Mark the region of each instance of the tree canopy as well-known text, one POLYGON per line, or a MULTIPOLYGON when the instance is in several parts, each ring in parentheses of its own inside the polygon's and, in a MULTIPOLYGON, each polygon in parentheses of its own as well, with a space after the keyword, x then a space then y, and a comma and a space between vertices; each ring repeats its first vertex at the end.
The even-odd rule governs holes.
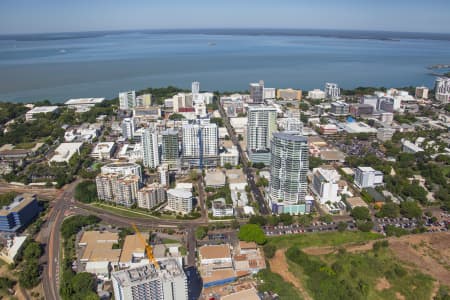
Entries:
POLYGON ((260 245, 264 244, 267 240, 267 239, 262 229, 258 225, 254 224, 246 224, 242 226, 241 227, 238 235, 240 240, 250 242, 255 242, 260 245))
POLYGON ((352 209, 351 214, 351 216, 357 220, 365 220, 369 219, 370 213, 368 208, 359 206, 352 209))

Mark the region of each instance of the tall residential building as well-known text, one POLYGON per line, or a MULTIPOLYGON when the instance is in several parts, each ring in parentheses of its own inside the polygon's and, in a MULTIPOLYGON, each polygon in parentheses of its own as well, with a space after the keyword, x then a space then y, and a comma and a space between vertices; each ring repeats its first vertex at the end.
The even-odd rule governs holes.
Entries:
POLYGON ((264 87, 263 92, 263 96, 264 100, 271 99, 275 99, 276 95, 276 89, 274 88, 268 88, 264 87))
POLYGON ((194 82, 192 82, 192 88, 191 90, 193 95, 199 94, 200 90, 200 82, 196 81, 194 82))
POLYGON ((128 92, 123 92, 119 93, 119 108, 122 110, 129 110, 133 109, 136 105, 136 95, 135 91, 126 91, 128 92))
POLYGON ((145 107, 150 107, 152 104, 152 94, 144 94, 140 96, 138 96, 136 97, 135 106, 133 107, 140 107, 138 108, 145 107))
POLYGON ((218 129, 216 124, 210 123, 200 123, 183 125, 182 129, 183 161, 191 166, 213 166, 217 165, 218 155, 218 129))
POLYGON ((290 100, 301 100, 302 98, 302 91, 300 90, 295 90, 291 88, 287 88, 289 89, 278 89, 277 92, 277 99, 290 100))
POLYGON ((166 187, 170 185, 170 180, 169 165, 164 163, 158 167, 158 172, 160 180, 161 185, 165 186, 166 187))
POLYGON ((332 203, 337 202, 341 199, 338 196, 340 175, 335 169, 315 168, 313 171, 313 175, 312 184, 313 190, 319 198, 321 204, 325 204, 328 201, 332 203))
POLYGON ((264 81, 260 79, 259 83, 250 83, 250 97, 253 101, 253 103, 263 103, 264 97, 264 81))
POLYGON ((171 167, 176 167, 178 163, 179 156, 179 152, 178 133, 176 130, 169 130, 171 129, 162 132, 162 162, 168 164, 170 168, 171 167))
POLYGON ((111 276, 115 299, 120 300, 188 300, 188 287, 187 278, 182 268, 176 259, 171 258, 159 261, 159 268, 156 268, 154 264, 149 264, 119 271, 111 273, 111 276))
POLYGON ((99 174, 96 178, 97 194, 99 199, 105 201, 111 202, 128 207, 132 206, 136 201, 139 188, 139 184, 140 180, 138 176, 132 175, 127 175, 123 176, 119 174, 110 173, 106 174, 99 174))
POLYGON ((132 139, 134 138, 135 128, 134 119, 132 118, 125 118, 122 122, 121 126, 122 130, 122 136, 126 139, 132 139))
POLYGON ((270 175, 269 198, 273 213, 289 213, 296 214, 309 212, 309 207, 305 202, 305 198, 307 191, 307 175, 309 164, 309 159, 308 155, 309 151, 308 143, 306 138, 302 136, 281 132, 273 134, 271 149, 270 175))
POLYGON ((157 206, 162 203, 167 201, 166 192, 164 185, 157 183, 153 183, 143 188, 138 191, 137 203, 138 207, 146 209, 151 209, 157 206))
POLYGON ((373 168, 369 167, 359 167, 355 169, 355 175, 354 182, 357 187, 361 189, 365 188, 374 187, 383 183, 383 173, 380 171, 374 170, 373 168))
POLYGON ((248 110, 247 137, 247 150, 249 154, 249 157, 252 162, 264 162, 267 166, 270 162, 270 142, 272 135, 276 130, 276 124, 277 112, 275 107, 259 105, 254 106, 249 106, 248 110))
POLYGON ((415 97, 418 99, 428 99, 429 88, 428 90, 428 88, 424 86, 419 86, 421 87, 416 87, 415 92, 415 97))
POLYGON ((192 107, 193 105, 193 95, 189 93, 179 93, 175 95, 174 95, 172 99, 173 103, 173 111, 175 112, 179 112, 181 108, 192 107))
POLYGON ((143 152, 144 156, 143 161, 144 166, 150 168, 154 169, 160 164, 159 155, 158 140, 158 136, 155 128, 146 128, 142 136, 143 152))
POLYGON ((128 207, 135 203, 140 184, 142 181, 142 174, 140 165, 132 163, 112 163, 106 165, 101 168, 101 173, 96 178, 96 182, 98 198, 105 201, 113 202, 117 204, 123 205, 128 207))
POLYGON ((441 77, 436 79, 435 84, 435 99, 443 103, 449 103, 450 101, 450 78, 445 78, 441 77))
POLYGON ((169 189, 167 192, 168 208, 174 211, 184 213, 190 213, 192 210, 193 205, 192 202, 192 194, 191 192, 184 189, 177 188, 175 189, 169 189))
POLYGON ((325 86, 325 92, 326 98, 331 99, 336 99, 340 97, 340 89, 336 83, 326 83, 325 86))

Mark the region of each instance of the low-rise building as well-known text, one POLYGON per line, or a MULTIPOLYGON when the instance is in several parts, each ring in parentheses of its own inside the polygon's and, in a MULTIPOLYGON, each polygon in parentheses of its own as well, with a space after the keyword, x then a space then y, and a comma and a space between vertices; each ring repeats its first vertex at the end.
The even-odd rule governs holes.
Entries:
POLYGON ((225 199, 221 198, 213 200, 212 207, 212 213, 213 217, 230 217, 234 216, 234 210, 232 205, 226 203, 225 199))
POLYGON ((49 163, 55 162, 56 163, 68 163, 69 161, 75 153, 80 153, 80 150, 83 144, 82 142, 77 142, 79 143, 61 143, 56 149, 53 156, 50 160, 49 163))
POLYGON ((237 166, 239 163, 239 153, 236 147, 234 146, 230 148, 226 148, 225 151, 219 154, 220 162, 220 166, 223 167, 227 164, 229 164, 232 166, 237 166))
POLYGON ((289 89, 277 89, 276 99, 291 100, 301 100, 302 98, 302 91, 300 90, 295 90, 291 88, 287 88, 289 89))
POLYGON ((403 152, 410 153, 414 153, 423 152, 424 150, 424 149, 416 144, 411 142, 408 140, 403 139, 402 142, 402 148, 403 152))
POLYGON ((242 169, 231 169, 225 171, 226 177, 227 177, 230 190, 232 191, 236 190, 237 191, 244 191, 247 185, 247 179, 242 169))
POLYGON ((235 249, 233 258, 234 262, 235 269, 238 274, 247 273, 255 274, 259 271, 266 268, 264 256, 260 247, 258 247, 256 243, 252 242, 248 242, 240 241, 235 249))
POLYGON ((111 159, 114 153, 116 148, 116 144, 113 142, 101 142, 97 144, 96 145, 91 153, 91 156, 96 159, 103 160, 107 160, 111 159))
POLYGON ((383 173, 380 171, 375 170, 371 167, 359 167, 355 169, 355 177, 354 182, 357 187, 361 189, 366 188, 375 187, 383 184, 383 173))
POLYGON ((350 209, 354 209, 356 207, 364 207, 368 208, 369 207, 367 203, 360 197, 348 197, 350 198, 346 198, 345 202, 346 201, 350 208, 350 209))
POLYGON ((218 170, 219 171, 207 172, 204 178, 206 187, 216 188, 220 188, 225 186, 226 180, 225 174, 222 171, 218 170))
POLYGON ((78 243, 81 255, 79 258, 80 263, 83 265, 83 269, 87 272, 92 273, 103 279, 108 279, 110 270, 118 266, 121 249, 113 249, 113 245, 118 243, 119 237, 118 233, 114 232, 100 231, 84 231, 78 243))
POLYGON ((192 211, 193 205, 192 193, 191 192, 184 189, 169 189, 167 192, 168 205, 167 207, 171 210, 176 211, 174 212, 189 213, 192 211))
POLYGON ((106 99, 104 98, 79 98, 75 99, 70 99, 65 102, 65 106, 66 105, 71 109, 75 109, 76 112, 79 113, 87 112, 88 111, 97 104, 103 103, 102 102, 106 99))
POLYGON ((235 281, 237 277, 235 271, 233 267, 233 261, 232 261, 230 245, 226 244, 221 245, 207 245, 203 246, 198 249, 200 265, 200 271, 203 281, 203 285, 205 288, 229 283, 235 281))
POLYGON ((143 232, 141 235, 143 239, 140 238, 137 234, 131 235, 126 236, 123 245, 119 260, 119 268, 123 269, 124 268, 128 268, 134 265, 138 265, 146 258, 145 247, 143 240, 147 241, 149 237, 148 233, 143 232))
POLYGON ((321 204, 325 204, 327 201, 332 203, 340 201, 340 197, 338 195, 339 186, 338 185, 340 177, 339 173, 333 168, 315 168, 313 170, 312 189, 316 194, 319 198, 321 204))
POLYGON ((377 139, 383 142, 391 140, 395 132, 394 128, 382 127, 377 130, 377 139))
POLYGON ((30 121, 35 120, 35 115, 41 114, 54 113, 58 112, 59 111, 59 107, 57 106, 38 106, 26 112, 25 117, 26 121, 30 121))
POLYGON ((342 101, 334 101, 336 102, 332 102, 331 105, 330 113, 335 116, 346 116, 349 114, 349 110, 350 106, 346 103, 342 101))

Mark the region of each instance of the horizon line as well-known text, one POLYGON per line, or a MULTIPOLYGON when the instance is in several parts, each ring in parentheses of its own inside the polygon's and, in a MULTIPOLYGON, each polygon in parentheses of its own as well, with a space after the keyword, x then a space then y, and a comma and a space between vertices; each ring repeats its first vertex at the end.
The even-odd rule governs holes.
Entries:
POLYGON ((120 32, 152 31, 179 31, 202 30, 301 30, 334 31, 361 32, 384 33, 416 34, 450 35, 450 32, 441 32, 419 31, 384 30, 376 29, 342 29, 320 28, 292 27, 191 27, 187 28, 146 28, 124 29, 102 29, 65 31, 57 31, 35 32, 2 33, 0 33, 0 36, 29 35, 54 34, 63 34, 86 33, 120 32))

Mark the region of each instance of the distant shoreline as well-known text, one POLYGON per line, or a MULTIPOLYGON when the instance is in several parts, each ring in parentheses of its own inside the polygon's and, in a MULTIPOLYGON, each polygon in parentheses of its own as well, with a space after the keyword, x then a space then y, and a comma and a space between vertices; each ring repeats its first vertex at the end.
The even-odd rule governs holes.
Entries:
POLYGON ((248 36, 287 36, 332 38, 366 40, 391 41, 399 41, 403 39, 416 39, 431 40, 450 41, 450 34, 440 33, 425 33, 403 32, 375 31, 341 30, 305 29, 152 29, 144 29, 142 30, 123 30, 101 31, 75 32, 49 33, 19 34, 8 34, 0 35, 0 40, 27 41, 64 40, 87 38, 94 38, 109 35, 134 34, 178 34, 209 35, 248 36))

